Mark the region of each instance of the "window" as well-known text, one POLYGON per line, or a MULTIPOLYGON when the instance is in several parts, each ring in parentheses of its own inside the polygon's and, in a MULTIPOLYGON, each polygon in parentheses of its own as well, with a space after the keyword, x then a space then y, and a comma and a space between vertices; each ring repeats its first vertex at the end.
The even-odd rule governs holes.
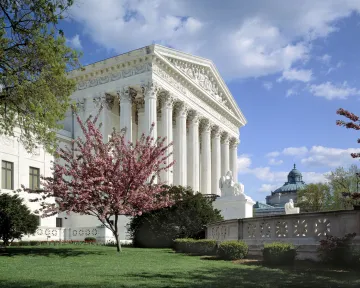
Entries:
POLYGON ((63 223, 62 222, 63 218, 56 218, 56 227, 63 227, 63 223))
POLYGON ((6 161, 2 161, 2 183, 1 185, 2 189, 14 189, 13 186, 13 163, 11 162, 6 161))
POLYGON ((38 168, 30 167, 29 172, 29 188, 33 190, 38 189, 39 187, 40 174, 40 170, 38 168))

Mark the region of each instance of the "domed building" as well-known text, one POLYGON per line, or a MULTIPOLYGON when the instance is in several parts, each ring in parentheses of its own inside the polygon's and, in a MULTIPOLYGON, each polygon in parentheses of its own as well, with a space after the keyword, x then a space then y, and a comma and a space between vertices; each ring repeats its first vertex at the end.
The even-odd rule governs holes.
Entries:
POLYGON ((302 175, 300 171, 296 169, 296 165, 294 163, 294 168, 289 172, 288 176, 288 180, 285 184, 274 191, 270 195, 266 197, 266 204, 276 207, 284 207, 285 203, 286 203, 290 200, 288 199, 292 199, 295 203, 297 199, 297 191, 307 186, 306 185, 305 183, 302 179, 302 175))

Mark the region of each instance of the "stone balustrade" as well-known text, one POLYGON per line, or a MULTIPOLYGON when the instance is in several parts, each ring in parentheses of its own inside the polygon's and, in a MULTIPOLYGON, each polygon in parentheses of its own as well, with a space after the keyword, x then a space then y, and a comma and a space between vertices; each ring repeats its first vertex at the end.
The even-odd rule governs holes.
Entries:
POLYGON ((317 213, 308 213, 285 215, 276 215, 272 216, 229 220, 213 223, 207 226, 206 237, 220 242, 226 240, 241 240, 246 242, 249 246, 249 252, 256 255, 261 253, 264 243, 279 242, 278 241, 292 243, 298 247, 298 259, 317 259, 316 250, 319 244, 319 240, 324 239, 326 235, 331 235, 341 237, 349 233, 356 233, 357 235, 354 240, 355 244, 360 245, 360 211, 354 210, 346 211, 323 212, 317 213))

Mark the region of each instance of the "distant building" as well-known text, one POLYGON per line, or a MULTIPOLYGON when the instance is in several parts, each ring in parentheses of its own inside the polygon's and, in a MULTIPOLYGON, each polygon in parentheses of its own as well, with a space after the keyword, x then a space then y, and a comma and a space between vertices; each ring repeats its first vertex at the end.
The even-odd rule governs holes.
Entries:
POLYGON ((255 216, 264 216, 281 214, 285 214, 284 206, 291 198, 296 204, 297 200, 297 192, 301 189, 306 187, 306 183, 302 180, 302 176, 301 172, 296 169, 296 165, 294 163, 294 168, 289 172, 288 177, 288 181, 284 183, 285 184, 274 191, 272 191, 270 195, 266 197, 266 204, 258 202, 254 205, 254 212, 255 216))

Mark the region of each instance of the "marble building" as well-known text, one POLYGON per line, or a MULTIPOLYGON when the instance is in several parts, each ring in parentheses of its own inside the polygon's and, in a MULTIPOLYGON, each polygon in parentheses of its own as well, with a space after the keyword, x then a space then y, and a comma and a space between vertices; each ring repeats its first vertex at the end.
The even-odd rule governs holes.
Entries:
MULTIPOLYGON (((229 171, 233 171, 233 181, 237 182, 237 151, 240 140, 240 128, 246 124, 245 118, 213 63, 209 60, 155 44, 85 66, 82 69, 69 72, 69 76, 77 81, 77 88, 72 97, 78 108, 79 116, 85 120, 90 114, 94 115, 102 104, 104 108, 100 114, 101 131, 106 141, 114 128, 119 131, 126 128, 126 138, 135 142, 143 132, 148 134, 152 123, 156 123, 152 132, 152 136, 166 137, 167 144, 173 141, 173 153, 176 163, 171 170, 160 175, 160 180, 170 184, 189 186, 203 194, 220 194, 219 179, 229 171)), ((13 188, 17 189, 20 185, 29 183, 30 168, 36 164, 29 163, 19 143, 13 150, 1 145, 0 160, 13 163, 12 172, 14 183, 13 188)), ((72 228, 96 226, 101 223, 92 216, 60 214, 47 222, 41 222, 39 226, 59 226, 72 228)), ((58 131, 59 146, 70 145, 70 140, 81 135, 81 131, 72 112, 68 111, 66 119, 62 122, 64 130, 58 131)), ((39 148, 39 156, 29 156, 36 158, 40 167, 38 173, 48 175, 52 157, 39 148)), ((119 230, 124 232, 124 227, 128 220, 123 216, 119 230)), ((125 232, 119 237, 125 240, 125 232)))

